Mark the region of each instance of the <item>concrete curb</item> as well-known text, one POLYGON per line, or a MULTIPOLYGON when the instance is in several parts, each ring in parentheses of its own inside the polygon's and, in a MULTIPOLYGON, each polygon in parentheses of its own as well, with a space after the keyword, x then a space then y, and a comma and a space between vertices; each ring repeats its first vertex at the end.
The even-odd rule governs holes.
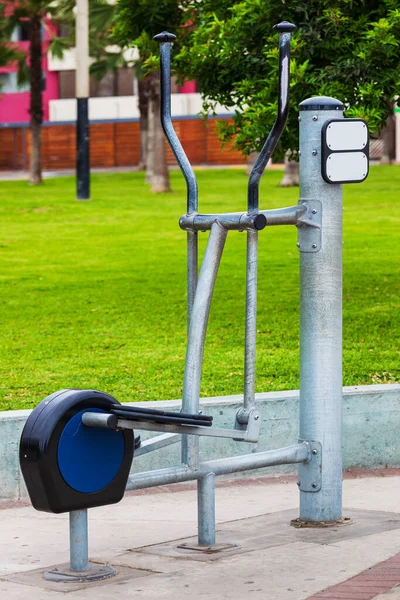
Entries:
MULTIPOLYGON (((400 448, 398 431, 400 420, 400 384, 349 387, 343 388, 343 434, 344 468, 355 467, 370 468, 400 466, 400 448)), ((206 460, 255 452, 287 446, 298 442, 298 431, 299 391, 261 393, 256 395, 257 404, 261 411, 263 423, 260 441, 256 444, 234 442, 228 439, 206 438, 201 439, 201 459, 206 460)), ((19 441, 22 430, 30 411, 0 412, 0 503, 26 499, 27 495, 19 466, 19 441)), ((203 398, 201 402, 205 413, 213 416, 215 427, 233 428, 235 415, 242 402, 242 395, 203 398)), ((177 444, 137 458, 133 464, 133 471, 138 472, 180 464, 180 445, 177 444)), ((180 400, 138 403, 136 405, 179 410, 180 400)), ((256 472, 272 475, 297 472, 293 465, 260 470, 256 472)), ((142 440, 153 435, 141 431, 142 440)))

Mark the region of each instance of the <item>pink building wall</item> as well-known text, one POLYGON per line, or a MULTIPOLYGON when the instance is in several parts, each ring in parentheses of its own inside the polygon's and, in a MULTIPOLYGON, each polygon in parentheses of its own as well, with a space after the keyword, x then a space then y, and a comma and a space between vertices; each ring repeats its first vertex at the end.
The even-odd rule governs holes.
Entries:
POLYGON ((182 93, 196 93, 197 90, 196 89, 197 86, 196 81, 187 81, 183 84, 184 85, 179 87, 179 92, 182 93))
MULTIPOLYGON (((13 93, 2 92, 0 88, 0 124, 15 123, 29 123, 30 119, 29 109, 30 97, 29 91, 13 93)), ((57 32, 49 19, 43 29, 44 34, 43 47, 43 69, 46 79, 46 85, 43 94, 43 117, 44 121, 49 121, 49 100, 59 99, 59 75, 58 71, 48 71, 48 64, 47 51, 50 39, 52 34, 57 32)), ((179 87, 179 93, 196 93, 196 81, 186 81, 184 85, 179 87)), ((24 51, 28 56, 29 50, 29 41, 12 42, 24 51)), ((15 65, 10 65, 6 67, 0 67, 0 73, 5 73, 16 72, 17 69, 15 65)))
MULTIPOLYGON (((29 106, 29 91, 16 93, 2 93, 0 90, 0 123, 24 123, 30 121, 29 106)), ((43 43, 43 69, 46 79, 46 88, 43 92, 43 100, 44 120, 49 120, 49 100, 58 99, 59 97, 58 72, 48 70, 47 50, 49 42, 49 32, 47 27, 44 28, 45 36, 43 43)), ((14 72, 17 70, 15 65, 8 65, 10 66, 0 68, 0 73, 9 72, 14 72)), ((28 54, 29 49, 29 42, 17 42, 15 43, 28 54)))

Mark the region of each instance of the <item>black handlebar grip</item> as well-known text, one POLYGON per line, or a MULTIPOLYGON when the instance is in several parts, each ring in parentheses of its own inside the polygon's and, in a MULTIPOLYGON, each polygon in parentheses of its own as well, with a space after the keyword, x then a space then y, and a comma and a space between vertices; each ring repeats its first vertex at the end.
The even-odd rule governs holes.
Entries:
POLYGON ((273 29, 278 31, 280 33, 278 34, 286 33, 290 33, 296 30, 297 29, 296 25, 293 24, 287 21, 282 21, 281 23, 277 24, 273 27, 273 29))
POLYGON ((161 43, 173 42, 176 38, 176 36, 170 32, 164 31, 159 34, 155 35, 153 39, 158 42, 161 43))

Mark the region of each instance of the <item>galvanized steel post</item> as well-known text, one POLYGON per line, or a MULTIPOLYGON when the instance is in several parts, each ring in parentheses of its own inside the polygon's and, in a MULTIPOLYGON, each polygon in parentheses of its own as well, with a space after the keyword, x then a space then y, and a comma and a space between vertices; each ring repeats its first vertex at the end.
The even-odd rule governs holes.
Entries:
POLYGON ((76 571, 81 572, 88 571, 89 567, 88 556, 88 511, 85 509, 70 512, 69 515, 70 539, 70 567, 71 571, 76 571))
POLYGON ((198 506, 198 542, 199 546, 204 546, 208 547, 214 545, 216 541, 215 520, 215 475, 212 471, 199 478, 197 484, 198 506))
POLYGON ((300 345, 301 350, 300 399, 300 440, 317 441, 322 444, 322 477, 320 490, 310 480, 310 464, 299 464, 300 520, 317 522, 336 521, 342 517, 342 185, 325 183, 321 175, 321 129, 325 121, 332 118, 343 118, 343 104, 336 99, 325 97, 317 97, 306 100, 299 105, 300 115, 300 202, 313 199, 322 203, 322 240, 320 249, 303 238, 299 229, 301 322, 300 345))

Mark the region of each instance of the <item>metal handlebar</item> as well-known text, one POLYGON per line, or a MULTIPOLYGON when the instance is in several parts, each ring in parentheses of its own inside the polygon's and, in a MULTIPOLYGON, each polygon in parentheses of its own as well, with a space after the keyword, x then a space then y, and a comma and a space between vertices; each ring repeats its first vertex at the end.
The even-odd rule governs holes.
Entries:
POLYGON ((274 26, 279 33, 279 87, 278 110, 276 119, 266 141, 251 172, 248 184, 248 213, 258 212, 259 198, 259 182, 266 166, 282 135, 287 120, 289 108, 289 88, 290 66, 290 44, 291 32, 296 31, 296 26, 290 22, 284 21, 274 26))
POLYGON ((163 129, 169 144, 175 156, 181 170, 185 178, 187 186, 187 214, 196 213, 198 209, 198 189, 196 177, 185 152, 173 127, 171 117, 171 95, 170 72, 170 45, 177 37, 173 34, 165 31, 153 37, 155 41, 159 42, 160 46, 161 93, 161 120, 163 129))

